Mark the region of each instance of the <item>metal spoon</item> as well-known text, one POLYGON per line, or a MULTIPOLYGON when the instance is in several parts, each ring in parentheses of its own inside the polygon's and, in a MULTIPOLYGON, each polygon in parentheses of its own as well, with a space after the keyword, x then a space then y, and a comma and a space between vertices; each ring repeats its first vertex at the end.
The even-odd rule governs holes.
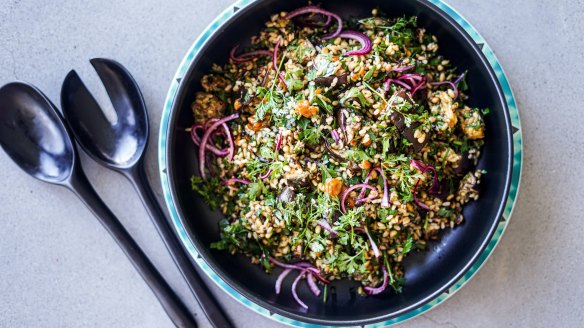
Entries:
POLYGON ((149 213, 152 220, 172 257, 209 320, 214 327, 232 327, 228 319, 198 274, 174 233, 149 184, 144 170, 144 156, 148 141, 149 125, 147 110, 138 86, 130 74, 121 64, 109 59, 91 59, 91 63, 101 79, 110 98, 117 117, 116 123, 109 121, 96 101, 75 71, 71 71, 64 80, 61 93, 61 100, 64 114, 82 148, 98 163, 122 174, 131 181, 141 198, 149 213))
POLYGON ((28 174, 42 181, 66 187, 76 194, 94 214, 119 245, 156 296, 166 312, 177 327, 196 327, 196 323, 187 309, 122 225, 100 198, 90 184, 81 168, 79 159, 69 131, 57 109, 43 93, 32 85, 22 82, 12 82, 0 88, 0 145, 11 158, 28 174))

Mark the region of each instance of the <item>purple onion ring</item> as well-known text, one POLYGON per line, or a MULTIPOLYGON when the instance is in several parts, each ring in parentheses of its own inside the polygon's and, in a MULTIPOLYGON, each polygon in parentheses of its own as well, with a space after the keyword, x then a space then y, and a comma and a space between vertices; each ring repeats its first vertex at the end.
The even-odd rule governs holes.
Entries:
POLYGON ((388 274, 386 269, 385 266, 382 266, 382 270, 384 275, 383 283, 378 287, 371 287, 367 286, 363 287, 364 292, 368 294, 369 295, 374 295, 378 294, 382 292, 387 288, 388 284, 388 274))
MULTIPOLYGON (((203 179, 206 179, 205 169, 206 153, 207 148, 206 146, 209 140, 212 133, 216 130, 218 126, 223 124, 227 122, 238 118, 240 114, 237 113, 230 115, 220 119, 213 123, 205 132, 201 139, 201 143, 198 152, 199 168, 200 174, 203 179)), ((234 152, 233 147, 231 152, 234 152)))
POLYGON ((287 19, 291 19, 297 16, 311 13, 325 15, 334 18, 337 22, 338 25, 336 30, 333 32, 322 37, 325 41, 337 37, 341 33, 343 26, 342 19, 336 14, 316 6, 306 6, 297 9, 289 13, 286 17, 287 19))
POLYGON ((245 53, 243 53, 237 56, 235 54, 240 45, 238 42, 231 50, 230 53, 230 59, 235 62, 238 63, 242 63, 250 61, 254 59, 258 56, 263 55, 268 56, 272 56, 272 52, 268 50, 258 50, 252 51, 245 53))
POLYGON ((361 49, 349 51, 343 54, 343 56, 358 55, 364 55, 369 53, 372 49, 372 44, 371 39, 364 34, 360 32, 349 30, 343 30, 338 36, 342 38, 347 38, 351 39, 356 40, 361 44, 361 49))

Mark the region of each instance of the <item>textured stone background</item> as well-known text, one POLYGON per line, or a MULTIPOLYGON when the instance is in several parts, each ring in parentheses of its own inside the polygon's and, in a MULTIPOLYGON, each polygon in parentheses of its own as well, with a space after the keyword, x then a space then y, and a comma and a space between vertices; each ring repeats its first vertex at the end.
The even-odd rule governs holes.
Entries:
MULTIPOLYGON (((579 167, 584 160, 581 129, 584 124, 582 112, 584 24, 584 3, 580 0, 507 1, 449 0, 482 34, 497 54, 514 88, 522 118, 525 148, 524 171, 517 207, 503 240, 483 269, 456 295, 434 310, 406 323, 400 327, 576 327, 582 325, 584 297, 583 231, 582 224, 584 171, 579 167)), ((172 327, 154 297, 101 226, 74 196, 66 190, 41 183, 23 174, 3 152, 0 161, 0 327, 172 327)), ((98 81, 86 59, 101 56, 114 58, 126 65, 140 84, 150 111, 153 141, 157 139, 159 118, 167 88, 183 55, 206 25, 233 0, 157 1, 152 0, 100 1, 65 1, 0 0, 0 85, 18 78, 34 83, 58 104, 61 81, 70 69, 75 68, 88 81, 98 81)), ((96 188, 176 289, 196 313, 202 327, 210 327, 194 302, 129 184, 119 176, 98 166, 84 157, 83 165, 96 188)), ((212 288, 239 327, 276 327, 275 323, 246 309, 213 285, 212 288)), ((151 142, 147 160, 149 177, 160 196, 155 143, 151 142)), ((87 83, 94 91, 99 84, 87 83)))

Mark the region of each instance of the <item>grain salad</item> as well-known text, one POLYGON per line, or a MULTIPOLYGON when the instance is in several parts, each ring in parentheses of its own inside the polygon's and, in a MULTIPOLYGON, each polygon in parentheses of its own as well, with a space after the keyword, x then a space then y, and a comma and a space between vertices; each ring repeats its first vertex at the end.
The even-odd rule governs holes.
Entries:
POLYGON ((312 293, 326 297, 328 282, 338 279, 351 279, 361 283, 360 295, 374 295, 389 289, 400 293, 404 282, 403 260, 409 253, 425 250, 429 241, 439 238, 441 230, 453 228, 464 221, 463 205, 478 198, 482 171, 475 169, 485 135, 484 117, 489 109, 470 108, 465 73, 440 54, 438 39, 417 25, 417 17, 390 18, 374 8, 371 17, 344 20, 336 14, 316 6, 306 6, 293 11, 274 14, 261 31, 247 42, 247 46, 235 44, 226 65, 215 65, 201 80, 192 107, 195 123, 189 130, 197 149, 199 174, 192 177, 192 189, 215 210, 220 210, 225 218, 220 222, 221 238, 210 246, 214 249, 244 255, 270 273, 277 274, 275 292, 280 293, 284 279, 293 273, 292 294, 300 306, 307 308, 296 292, 297 285, 304 279, 312 293))

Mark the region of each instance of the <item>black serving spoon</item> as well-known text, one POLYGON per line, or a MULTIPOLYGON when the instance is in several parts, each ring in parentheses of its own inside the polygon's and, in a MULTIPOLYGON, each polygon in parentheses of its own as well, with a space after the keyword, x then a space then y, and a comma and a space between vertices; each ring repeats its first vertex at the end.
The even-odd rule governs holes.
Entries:
POLYGON ((62 110, 77 140, 85 151, 97 162, 122 174, 129 179, 136 189, 148 211, 152 220, 172 257, 209 320, 214 327, 232 327, 228 319, 196 271, 173 231, 148 182, 144 167, 144 157, 149 135, 149 124, 147 110, 138 85, 128 71, 120 64, 112 60, 98 58, 90 61, 103 83, 110 98, 117 117, 116 121, 112 122, 106 118, 101 108, 75 71, 71 71, 64 80, 61 93, 62 110))
POLYGON ((44 94, 34 86, 23 82, 12 82, 0 88, 0 144, 7 154, 28 174, 42 181, 66 187, 76 194, 94 214, 119 245, 156 296, 166 312, 177 327, 197 327, 192 316, 184 305, 115 216, 99 197, 87 179, 82 169, 71 135, 58 110, 44 94))

